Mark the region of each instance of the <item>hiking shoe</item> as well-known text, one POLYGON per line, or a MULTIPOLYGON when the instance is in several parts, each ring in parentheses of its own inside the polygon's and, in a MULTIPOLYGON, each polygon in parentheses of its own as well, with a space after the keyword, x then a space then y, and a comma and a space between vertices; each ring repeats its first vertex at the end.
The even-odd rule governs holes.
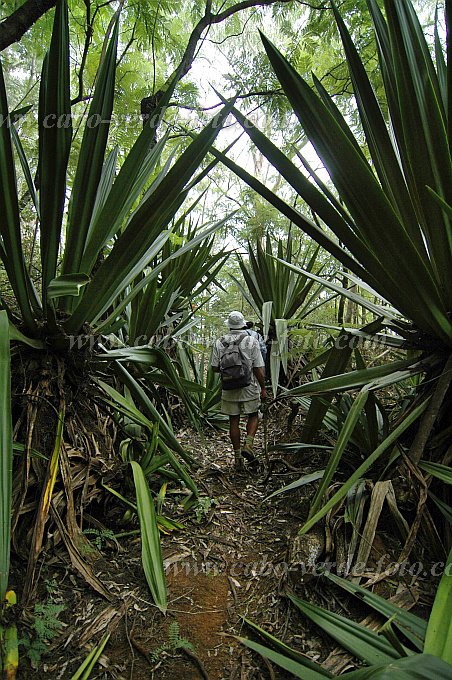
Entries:
POLYGON ((257 463, 258 461, 255 455, 250 451, 246 449, 242 449, 241 454, 249 463, 257 463))

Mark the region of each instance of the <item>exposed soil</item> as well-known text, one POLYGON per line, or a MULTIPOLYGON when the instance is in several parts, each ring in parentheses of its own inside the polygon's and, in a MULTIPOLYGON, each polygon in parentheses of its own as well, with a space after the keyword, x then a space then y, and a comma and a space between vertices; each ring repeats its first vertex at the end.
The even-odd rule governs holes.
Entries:
MULTIPOLYGON (((228 435, 213 431, 209 437, 187 430, 179 433, 180 441, 193 452, 200 468, 193 474, 205 500, 196 513, 182 511, 180 487, 169 487, 163 513, 185 525, 185 529, 163 537, 163 548, 168 584, 168 611, 165 616, 153 605, 141 566, 140 539, 135 535, 114 541, 106 539, 95 554, 95 572, 113 598, 110 603, 98 595, 68 566, 63 568, 61 559, 47 560, 41 572, 41 581, 49 592, 50 601, 66 605, 61 617, 65 626, 36 671, 22 663, 19 678, 69 679, 107 629, 111 636, 90 678, 124 680, 196 680, 200 678, 215 680, 252 680, 293 677, 248 650, 233 636, 254 637, 242 617, 249 619, 315 660, 323 660, 335 647, 285 599, 286 588, 295 589, 299 595, 325 605, 334 595, 314 577, 302 579, 291 559, 292 541, 305 517, 313 486, 308 485, 263 503, 269 494, 305 474, 323 467, 313 452, 308 452, 298 472, 293 469, 293 461, 288 458, 290 469, 273 453, 271 476, 263 462, 263 428, 258 432, 256 448, 262 463, 259 468, 239 474, 234 471, 228 435), (191 643, 189 649, 169 644, 171 625, 178 623, 178 637, 191 643)), ((285 428, 273 425, 268 444, 283 437, 285 428)), ((314 557, 322 553, 321 539, 318 546, 313 545, 314 557)), ((352 607, 347 610, 360 619, 363 613, 352 607)), ((17 579, 21 570, 16 563, 17 579)))

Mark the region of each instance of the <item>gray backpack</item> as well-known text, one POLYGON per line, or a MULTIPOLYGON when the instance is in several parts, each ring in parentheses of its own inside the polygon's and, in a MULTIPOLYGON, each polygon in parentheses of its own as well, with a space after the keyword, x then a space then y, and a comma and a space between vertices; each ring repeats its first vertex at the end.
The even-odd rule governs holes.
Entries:
POLYGON ((252 376, 250 363, 240 348, 240 344, 245 337, 248 337, 248 333, 242 333, 236 337, 231 341, 227 340, 225 336, 221 337, 220 341, 222 348, 220 355, 220 362, 219 366, 223 390, 229 390, 238 389, 249 386, 251 383, 252 376))

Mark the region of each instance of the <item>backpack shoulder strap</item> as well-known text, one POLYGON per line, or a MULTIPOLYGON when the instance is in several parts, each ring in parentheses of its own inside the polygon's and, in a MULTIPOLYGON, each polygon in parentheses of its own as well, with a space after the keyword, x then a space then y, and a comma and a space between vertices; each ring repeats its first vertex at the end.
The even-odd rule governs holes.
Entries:
POLYGON ((229 342, 227 341, 225 336, 221 336, 219 339, 219 341, 224 348, 229 345, 229 342))

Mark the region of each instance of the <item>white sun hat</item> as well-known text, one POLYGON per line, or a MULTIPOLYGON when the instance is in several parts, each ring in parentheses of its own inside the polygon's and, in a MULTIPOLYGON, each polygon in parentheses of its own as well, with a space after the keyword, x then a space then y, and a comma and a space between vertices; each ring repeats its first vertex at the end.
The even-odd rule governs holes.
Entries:
POLYGON ((238 311, 232 311, 229 315, 228 319, 225 321, 225 325, 227 325, 230 330, 234 330, 243 329, 246 325, 246 321, 242 313, 238 311))

